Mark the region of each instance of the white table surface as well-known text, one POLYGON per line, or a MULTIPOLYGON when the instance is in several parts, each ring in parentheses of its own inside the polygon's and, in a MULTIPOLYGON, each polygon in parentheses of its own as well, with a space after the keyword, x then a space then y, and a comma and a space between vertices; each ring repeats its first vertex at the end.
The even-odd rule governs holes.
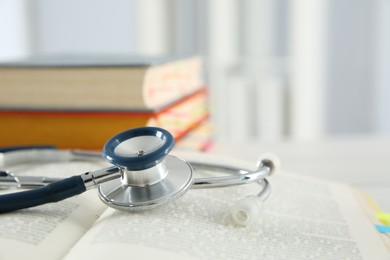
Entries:
POLYGON ((373 197, 380 206, 383 211, 390 212, 390 137, 385 138, 373 137, 349 137, 315 141, 258 141, 226 144, 222 143, 217 143, 211 148, 211 152, 256 161, 260 154, 267 152, 275 153, 281 160, 282 170, 292 172, 308 175, 324 179, 337 181, 350 184, 364 191, 373 197))

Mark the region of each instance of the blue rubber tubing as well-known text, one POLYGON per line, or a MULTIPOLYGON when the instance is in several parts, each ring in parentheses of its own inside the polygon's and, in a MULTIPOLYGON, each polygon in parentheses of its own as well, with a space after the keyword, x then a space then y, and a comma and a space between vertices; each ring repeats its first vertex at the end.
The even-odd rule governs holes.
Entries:
POLYGON ((86 191, 86 188, 82 179, 81 176, 73 176, 47 185, 43 187, 37 189, 25 191, 2 195, 0 197, 0 213, 3 213, 32 207, 48 203, 60 201, 82 193, 86 191))

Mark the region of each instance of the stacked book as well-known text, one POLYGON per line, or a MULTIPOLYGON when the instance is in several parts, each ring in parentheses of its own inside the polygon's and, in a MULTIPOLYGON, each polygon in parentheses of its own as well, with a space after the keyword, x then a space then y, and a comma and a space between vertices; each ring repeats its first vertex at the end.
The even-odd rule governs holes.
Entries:
POLYGON ((144 126, 156 126, 164 128, 171 132, 177 141, 181 140, 206 122, 209 116, 208 103, 208 92, 204 82, 202 60, 198 57, 175 59, 157 59, 136 57, 104 58, 51 57, 11 63, 0 64, 0 121, 2 126, 0 130, 0 146, 35 145, 49 144, 62 148, 100 149, 111 136, 127 129, 144 126))

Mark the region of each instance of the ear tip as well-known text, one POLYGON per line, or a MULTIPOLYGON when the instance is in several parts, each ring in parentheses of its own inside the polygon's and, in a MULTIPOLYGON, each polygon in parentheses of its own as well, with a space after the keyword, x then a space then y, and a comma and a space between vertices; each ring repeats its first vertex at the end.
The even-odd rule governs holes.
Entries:
POLYGON ((258 221, 260 217, 261 211, 261 201, 255 196, 248 196, 236 202, 231 209, 231 214, 235 223, 238 225, 243 226, 247 226, 252 224, 258 221))
POLYGON ((266 165, 270 167, 271 169, 271 174, 273 174, 279 171, 281 167, 281 163, 279 158, 273 153, 269 153, 271 152, 267 153, 261 154, 258 160, 258 165, 256 166, 260 167, 260 165, 266 165))

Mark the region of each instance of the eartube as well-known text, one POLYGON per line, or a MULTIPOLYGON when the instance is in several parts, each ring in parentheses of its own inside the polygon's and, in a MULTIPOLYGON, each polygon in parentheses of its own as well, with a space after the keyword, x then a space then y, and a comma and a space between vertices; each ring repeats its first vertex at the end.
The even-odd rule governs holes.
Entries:
POLYGON ((260 198, 254 195, 250 195, 236 202, 231 209, 231 214, 236 224, 242 226, 248 226, 256 222, 260 219, 262 210, 262 202, 260 198))
MULTIPOLYGON (((267 179, 264 178, 262 184, 264 185, 262 191, 257 195, 251 195, 244 198, 236 202, 231 209, 231 214, 236 224, 242 226, 248 226, 255 223, 260 220, 261 216, 263 203, 269 196, 271 192, 271 189, 267 179)), ((277 156, 271 153, 261 154, 257 164, 257 168, 260 169, 265 166, 270 168, 270 172, 268 175, 274 174, 280 170, 280 161, 277 156)))

